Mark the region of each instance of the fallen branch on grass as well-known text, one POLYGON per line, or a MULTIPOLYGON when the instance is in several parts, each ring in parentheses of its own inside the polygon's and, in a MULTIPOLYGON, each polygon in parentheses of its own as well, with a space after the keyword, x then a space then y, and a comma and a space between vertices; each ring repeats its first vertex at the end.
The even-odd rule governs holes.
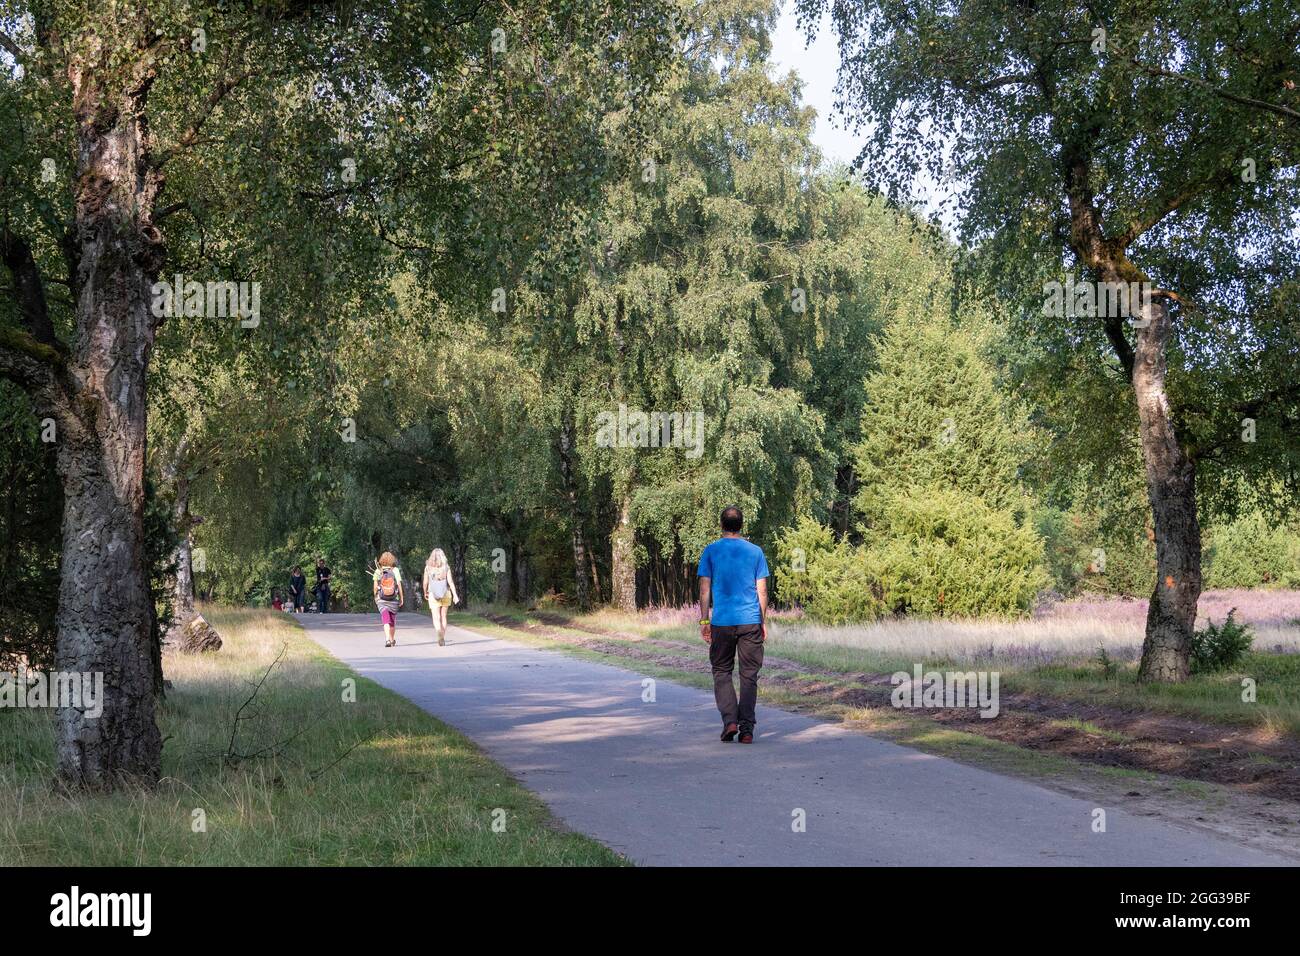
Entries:
POLYGON ((339 764, 345 759, 358 747, 373 740, 377 734, 373 733, 365 737, 358 739, 333 761, 329 764, 322 768, 309 772, 310 779, 314 781, 339 764))
POLYGON ((237 739, 241 722, 254 719, 259 715, 255 713, 244 714, 247 709, 252 705, 275 667, 280 663, 289 648, 286 642, 258 681, 253 686, 252 692, 236 711, 233 721, 228 746, 222 758, 227 765, 234 766, 245 760, 252 759, 265 752, 266 748, 253 754, 240 754, 236 749, 237 739))

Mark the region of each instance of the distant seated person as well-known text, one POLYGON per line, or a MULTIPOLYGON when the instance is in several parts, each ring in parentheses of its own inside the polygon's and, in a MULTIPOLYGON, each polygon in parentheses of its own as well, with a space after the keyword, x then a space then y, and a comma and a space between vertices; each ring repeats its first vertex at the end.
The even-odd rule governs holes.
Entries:
POLYGON ((273 595, 273 600, 272 605, 274 610, 281 611, 285 608, 280 594, 277 590, 273 595))

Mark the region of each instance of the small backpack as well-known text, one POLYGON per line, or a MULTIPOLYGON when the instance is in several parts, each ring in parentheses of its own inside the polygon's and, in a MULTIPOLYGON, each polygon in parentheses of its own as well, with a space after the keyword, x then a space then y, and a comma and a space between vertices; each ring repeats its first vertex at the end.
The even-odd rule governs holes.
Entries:
POLYGON ((378 592, 381 600, 396 600, 398 588, 396 576, 391 568, 384 568, 381 572, 378 581, 378 592))
POLYGON ((447 578, 445 576, 440 578, 436 576, 431 579, 431 596, 436 599, 441 600, 446 594, 448 590, 447 578))

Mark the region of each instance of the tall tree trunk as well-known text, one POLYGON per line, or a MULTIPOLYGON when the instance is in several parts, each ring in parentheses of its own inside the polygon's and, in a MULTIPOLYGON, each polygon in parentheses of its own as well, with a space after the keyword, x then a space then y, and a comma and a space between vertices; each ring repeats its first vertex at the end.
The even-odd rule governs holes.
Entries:
POLYGON ((635 612, 637 608, 636 591, 635 532, 630 521, 631 493, 625 493, 621 498, 618 522, 611 537, 612 564, 611 569, 611 603, 620 610, 635 612))
POLYGON ((503 549, 505 552, 504 569, 497 571, 494 565, 494 576, 495 592, 494 599, 496 603, 509 603, 512 599, 513 584, 512 563, 512 557, 515 546, 511 540, 507 549, 503 549))
POLYGON ((193 565, 193 520, 189 510, 189 483, 186 477, 178 477, 176 481, 176 494, 173 514, 174 522, 179 538, 173 560, 176 568, 173 598, 173 630, 180 630, 195 616, 193 565))
POLYGON ((560 455, 562 481, 570 519, 573 562, 574 603, 578 610, 585 611, 591 607, 587 584, 587 573, 585 548, 573 459, 575 444, 573 423, 567 418, 561 426, 560 455))
POLYGON ((492 566, 494 574, 495 592, 494 600, 498 603, 514 603, 517 599, 517 591, 515 573, 515 565, 519 549, 516 532, 516 524, 512 517, 503 516, 494 522, 494 528, 504 547, 500 556, 493 552, 492 566))
POLYGON ((531 600, 531 587, 529 579, 529 557, 527 552, 519 542, 511 541, 511 585, 510 598, 511 602, 526 603, 531 600))
POLYGON ((595 549, 588 545, 586 549, 591 579, 591 594, 595 602, 599 604, 602 599, 602 589, 595 549))
POLYGON ((1201 538, 1195 491, 1195 465, 1177 441, 1166 390, 1166 348, 1172 325, 1167 304, 1159 298, 1144 306, 1141 314, 1146 326, 1139 329, 1134 355, 1133 380, 1139 414, 1139 432, 1154 523, 1158 574, 1148 611, 1139 680, 1157 682, 1177 682, 1188 678, 1191 642, 1201 587, 1201 538))
POLYGON ((105 89, 97 76, 107 52, 92 38, 70 64, 78 144, 75 215, 77 341, 67 364, 67 402, 60 403, 58 461, 65 498, 62 568, 57 626, 57 665, 60 670, 103 674, 103 713, 96 719, 69 707, 58 711, 57 766, 60 781, 70 788, 107 789, 125 780, 155 781, 160 770, 161 738, 155 719, 154 615, 144 541, 146 418, 146 371, 157 323, 151 312, 151 286, 163 263, 162 240, 152 223, 152 211, 163 178, 149 159, 149 133, 143 109, 150 78, 137 76, 134 87, 121 92, 105 89))

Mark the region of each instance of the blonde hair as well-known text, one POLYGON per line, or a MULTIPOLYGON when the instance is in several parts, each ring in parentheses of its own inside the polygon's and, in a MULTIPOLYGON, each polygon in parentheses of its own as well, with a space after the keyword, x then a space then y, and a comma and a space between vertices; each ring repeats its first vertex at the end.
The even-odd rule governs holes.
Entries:
POLYGON ((389 551, 385 551, 379 558, 377 563, 381 567, 394 567, 397 563, 396 557, 389 551))
POLYGON ((425 564, 426 571, 432 571, 447 567, 448 563, 444 551, 440 548, 434 548, 431 552, 425 564))

